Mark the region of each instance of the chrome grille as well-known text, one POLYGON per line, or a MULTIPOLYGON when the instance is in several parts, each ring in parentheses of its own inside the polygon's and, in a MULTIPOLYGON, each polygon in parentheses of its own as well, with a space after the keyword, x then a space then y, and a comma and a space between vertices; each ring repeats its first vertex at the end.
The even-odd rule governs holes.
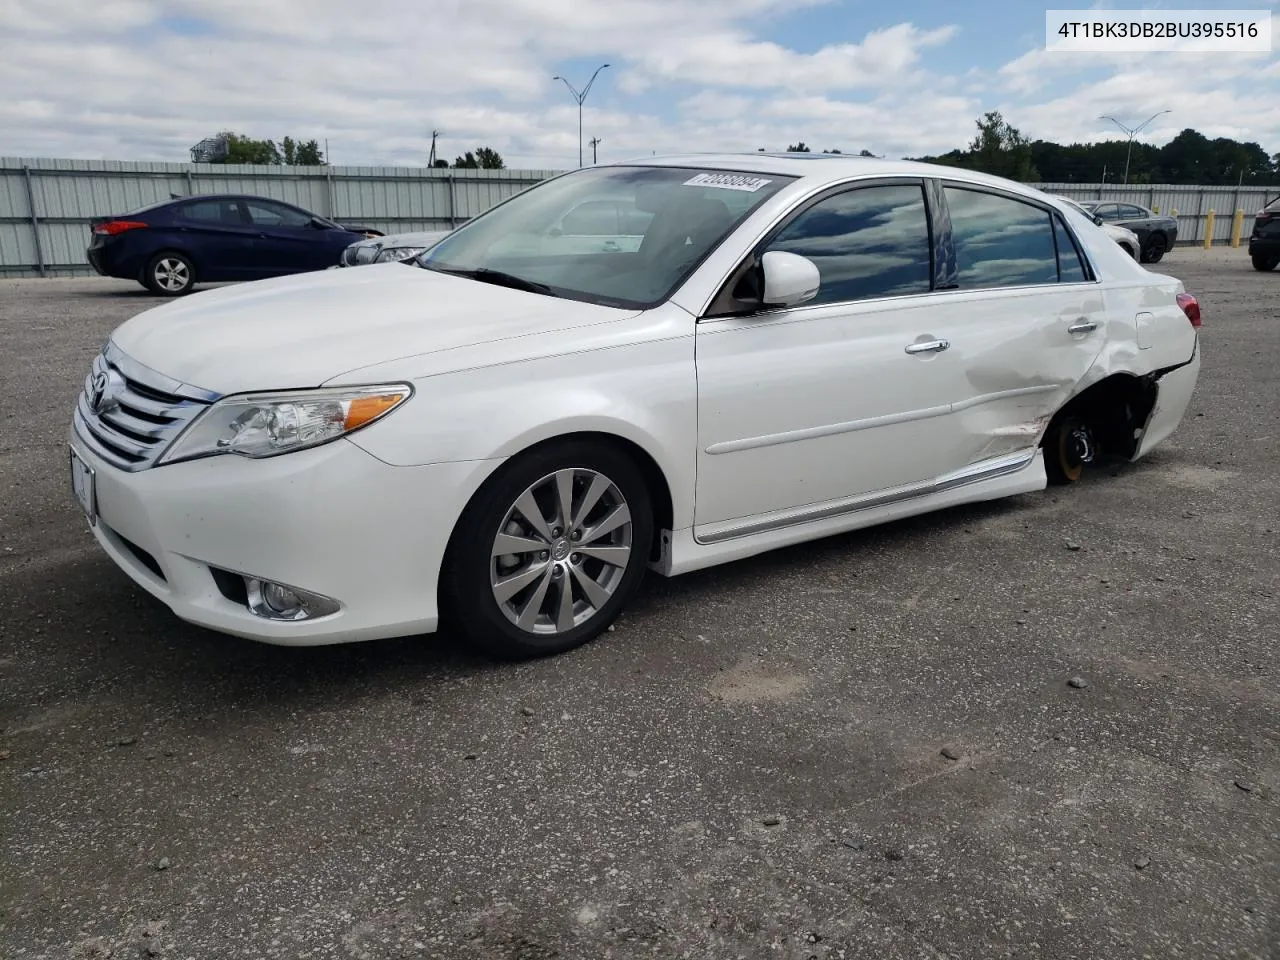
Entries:
POLYGON ((96 357, 78 400, 74 416, 74 427, 81 440, 106 461, 128 472, 149 468, 191 420, 219 398, 218 394, 180 382, 149 369, 126 356, 109 341, 101 353, 96 357))

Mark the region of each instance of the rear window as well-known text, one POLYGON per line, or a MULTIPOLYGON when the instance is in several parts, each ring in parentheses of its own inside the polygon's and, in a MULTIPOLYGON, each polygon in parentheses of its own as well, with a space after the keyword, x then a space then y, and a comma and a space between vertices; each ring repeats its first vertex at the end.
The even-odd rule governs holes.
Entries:
POLYGON ((131 210, 124 214, 125 217, 137 215, 163 207, 173 203, 175 199, 171 198, 166 200, 156 201, 151 203, 131 210))

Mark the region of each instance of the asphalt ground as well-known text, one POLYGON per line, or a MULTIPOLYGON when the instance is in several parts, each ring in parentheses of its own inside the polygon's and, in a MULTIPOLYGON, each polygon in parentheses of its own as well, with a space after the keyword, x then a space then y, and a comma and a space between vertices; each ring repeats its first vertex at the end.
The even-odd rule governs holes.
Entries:
POLYGON ((1076 487, 922 517, 667 581, 651 577, 634 609, 600 642, 561 658, 514 666, 489 664, 442 636, 319 649, 277 649, 188 627, 133 584, 96 548, 68 492, 66 438, 71 408, 92 357, 114 325, 154 303, 133 284, 96 280, 2 281, 0 295, 0 957, 625 958, 1280 958, 1280 291, 1280 273, 1254 273, 1243 250, 1177 249, 1157 269, 1181 277, 1204 304, 1203 374, 1187 418, 1173 438, 1143 463, 1113 467, 1076 487))

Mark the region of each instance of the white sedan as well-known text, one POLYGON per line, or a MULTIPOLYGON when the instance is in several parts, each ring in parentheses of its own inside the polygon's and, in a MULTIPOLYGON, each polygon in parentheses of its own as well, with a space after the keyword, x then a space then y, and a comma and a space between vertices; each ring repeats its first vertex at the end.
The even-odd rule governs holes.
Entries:
POLYGON ((1171 434, 1183 417, 1199 375, 1199 305, 1177 279, 1146 271, 1074 208, 1014 182, 936 165, 845 157, 800 158, 757 154, 668 158, 590 167, 549 180, 500 204, 409 261, 322 272, 213 290, 143 312, 115 330, 88 375, 71 430, 71 484, 101 547, 127 574, 188 622, 275 644, 320 644, 432 632, 442 623, 497 656, 526 657, 565 651, 599 636, 634 594, 647 570, 665 577, 959 503, 1005 497, 1076 480, 1101 456, 1136 461, 1171 434), (635 212, 627 232, 643 237, 633 249, 567 249, 545 238, 584 197, 613 197, 635 212))

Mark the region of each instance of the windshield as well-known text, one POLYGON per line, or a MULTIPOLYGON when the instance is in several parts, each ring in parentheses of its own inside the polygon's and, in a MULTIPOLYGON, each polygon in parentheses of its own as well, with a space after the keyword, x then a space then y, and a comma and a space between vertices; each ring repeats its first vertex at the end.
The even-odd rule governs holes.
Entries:
POLYGON ((520 194, 466 224, 426 252, 416 263, 428 269, 458 274, 550 295, 630 308, 647 308, 664 301, 701 261, 755 208, 791 181, 791 177, 690 168, 613 166, 586 169, 549 180, 520 194))

